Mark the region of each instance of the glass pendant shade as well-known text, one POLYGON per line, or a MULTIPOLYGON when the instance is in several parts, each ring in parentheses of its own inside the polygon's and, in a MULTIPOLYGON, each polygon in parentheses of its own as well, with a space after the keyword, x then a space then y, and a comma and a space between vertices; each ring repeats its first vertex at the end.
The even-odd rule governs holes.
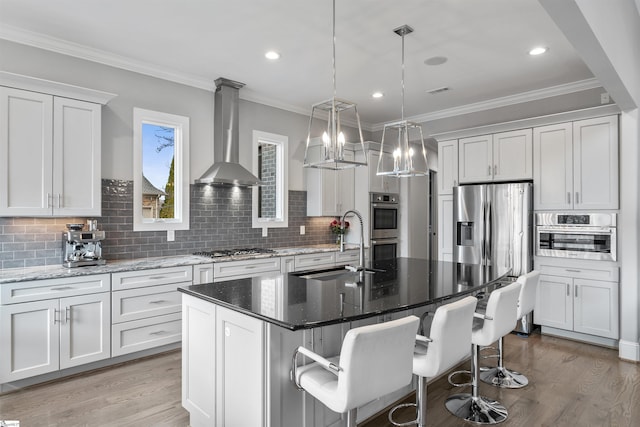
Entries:
POLYGON ((333 88, 334 96, 330 99, 313 105, 310 117, 303 167, 310 168, 317 168, 337 170, 367 165, 367 159, 358 111, 355 103, 336 97, 335 37, 335 0, 333 0, 333 88), (346 123, 352 123, 358 130, 359 143, 348 143, 342 126, 346 123), (326 119, 326 127, 322 134, 312 137, 315 122, 324 122, 326 119))
POLYGON ((382 154, 379 158, 377 168, 377 175, 383 175, 401 177, 428 176, 427 154, 421 125, 404 119, 404 36, 414 31, 411 27, 405 25, 394 30, 396 34, 402 36, 402 78, 401 82, 402 92, 402 99, 401 120, 384 125, 380 153, 392 152, 393 162, 384 162, 382 154))

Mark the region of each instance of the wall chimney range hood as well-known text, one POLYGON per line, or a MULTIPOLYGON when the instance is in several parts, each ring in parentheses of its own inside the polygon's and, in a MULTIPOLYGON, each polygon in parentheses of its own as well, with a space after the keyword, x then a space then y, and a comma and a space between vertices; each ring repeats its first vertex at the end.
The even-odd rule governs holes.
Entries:
POLYGON ((234 186, 252 186, 261 185, 261 181, 249 171, 239 164, 239 125, 238 113, 239 89, 243 87, 244 83, 222 78, 215 79, 216 90, 214 96, 214 156, 215 162, 200 178, 195 180, 195 184, 229 185, 234 186))

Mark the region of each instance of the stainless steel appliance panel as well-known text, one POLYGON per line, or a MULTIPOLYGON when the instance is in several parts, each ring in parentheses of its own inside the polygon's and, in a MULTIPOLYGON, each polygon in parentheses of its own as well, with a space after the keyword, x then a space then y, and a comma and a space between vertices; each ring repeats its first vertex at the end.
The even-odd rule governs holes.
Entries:
POLYGON ((528 182, 510 183, 467 185, 454 188, 454 248, 453 261, 493 266, 498 265, 512 268, 511 276, 517 276, 529 272, 532 267, 533 232, 532 215, 532 184, 528 182))
POLYGON ((370 256, 369 258, 371 263, 382 260, 394 259, 397 257, 398 245, 398 239, 372 239, 370 243, 370 256))
POLYGON ((370 239, 398 238, 399 229, 398 204, 398 194, 374 193, 370 193, 370 239))

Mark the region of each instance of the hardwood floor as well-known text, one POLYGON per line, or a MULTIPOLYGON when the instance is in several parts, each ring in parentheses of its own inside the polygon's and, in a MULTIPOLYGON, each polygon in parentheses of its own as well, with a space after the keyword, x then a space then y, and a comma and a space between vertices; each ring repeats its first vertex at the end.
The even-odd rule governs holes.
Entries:
MULTIPOLYGON (((617 351, 533 333, 528 339, 509 334, 505 341, 505 356, 508 366, 526 373, 530 380, 530 386, 519 390, 501 390, 482 383, 480 387, 481 394, 500 400, 509 410, 509 418, 500 426, 640 426, 640 364, 619 360, 617 351)), ((20 427, 45 426, 156 426, 179 427, 188 426, 188 414, 180 405, 180 351, 169 353, 78 376, 64 380, 31 387, 15 392, 0 395, 0 420, 21 420, 20 427)), ((443 407, 446 396, 458 392, 442 378, 428 386, 428 426, 467 426, 474 425, 456 419, 443 407)), ((384 427, 391 426, 385 413, 364 423, 359 427, 384 427)), ((406 420, 413 415, 406 413, 406 420)))

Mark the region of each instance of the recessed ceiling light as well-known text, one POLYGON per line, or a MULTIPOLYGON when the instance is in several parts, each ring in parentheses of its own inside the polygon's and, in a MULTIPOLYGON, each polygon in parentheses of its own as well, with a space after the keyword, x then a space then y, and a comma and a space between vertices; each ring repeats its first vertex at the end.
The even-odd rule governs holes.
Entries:
POLYGON ((274 51, 269 51, 265 53, 265 57, 268 59, 272 60, 276 60, 280 58, 280 54, 278 52, 274 51))
POLYGON ((384 97, 384 93, 380 92, 374 92, 372 95, 373 98, 380 98, 384 97))
POLYGON ((548 48, 544 47, 535 47, 529 51, 529 54, 533 56, 540 55, 546 52, 547 52, 548 48))
POLYGON ((449 58, 442 56, 435 56, 427 59, 423 62, 427 65, 434 66, 441 65, 447 62, 449 58))

